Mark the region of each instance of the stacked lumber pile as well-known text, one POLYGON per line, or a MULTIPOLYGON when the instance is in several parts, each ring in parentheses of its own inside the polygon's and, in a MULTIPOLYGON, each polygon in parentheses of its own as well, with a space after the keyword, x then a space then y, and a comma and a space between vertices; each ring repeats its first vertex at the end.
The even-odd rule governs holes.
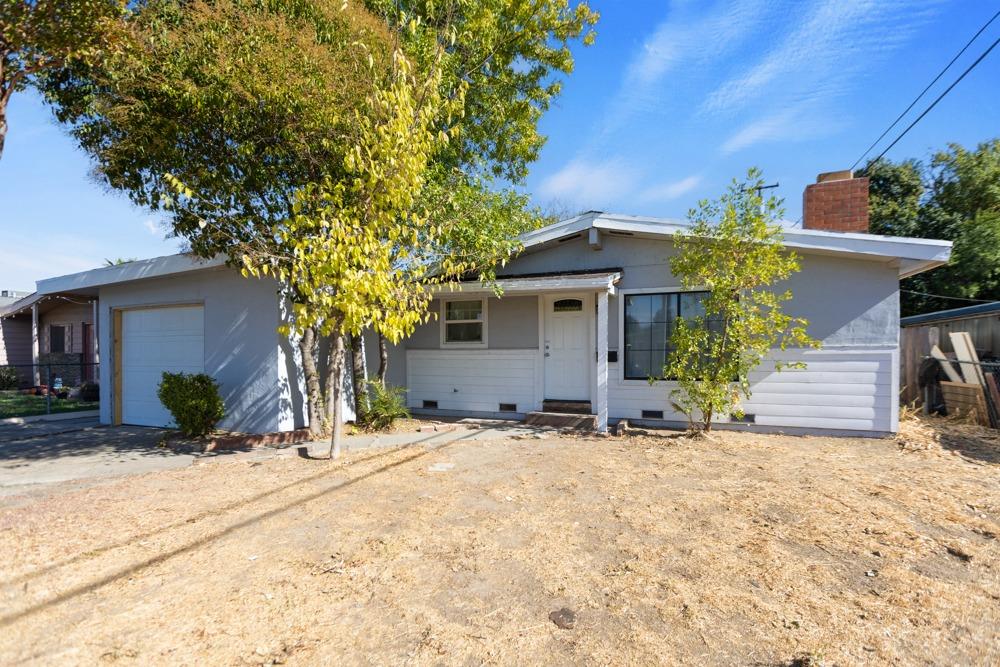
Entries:
POLYGON ((949 359, 936 345, 932 348, 931 355, 939 361, 949 381, 940 381, 942 393, 949 414, 967 415, 981 425, 1000 429, 1000 380, 996 371, 985 370, 978 357, 968 332, 952 332, 950 337, 959 369, 955 369, 953 360, 949 359))

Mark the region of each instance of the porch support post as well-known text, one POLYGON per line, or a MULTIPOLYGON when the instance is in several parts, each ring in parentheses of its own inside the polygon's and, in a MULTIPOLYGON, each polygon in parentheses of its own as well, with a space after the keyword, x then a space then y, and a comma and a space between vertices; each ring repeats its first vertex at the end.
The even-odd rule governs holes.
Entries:
POLYGON ((608 365, 607 361, 608 353, 608 292, 603 290, 597 293, 597 314, 596 341, 597 345, 596 360, 596 401, 597 433, 607 433, 608 429, 608 365))
POLYGON ((39 331, 38 308, 38 303, 32 304, 32 349, 33 379, 34 386, 41 386, 41 377, 39 364, 40 360, 39 331))
POLYGON ((100 382, 99 371, 99 365, 100 361, 99 354, 99 328, 98 320, 99 314, 98 299, 95 298, 92 302, 92 313, 91 336, 92 351, 91 360, 92 366, 88 370, 89 376, 92 382, 100 382))
MULTIPOLYGON (((92 326, 91 324, 92 361, 94 364, 99 364, 99 340, 98 317, 99 315, 98 300, 95 299, 92 303, 92 326)), ((96 365, 94 367, 96 370, 96 365)))

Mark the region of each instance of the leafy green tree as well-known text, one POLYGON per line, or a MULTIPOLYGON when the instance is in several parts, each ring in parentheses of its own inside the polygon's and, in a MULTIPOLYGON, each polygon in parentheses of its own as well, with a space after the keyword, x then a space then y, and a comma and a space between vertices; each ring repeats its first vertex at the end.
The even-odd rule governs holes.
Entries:
POLYGON ((365 0, 368 7, 389 25, 403 28, 406 52, 421 61, 440 59, 442 96, 449 98, 461 89, 465 97, 461 136, 439 149, 434 161, 443 166, 500 177, 515 183, 523 182, 530 164, 537 159, 546 139, 538 130, 538 121, 563 90, 559 76, 571 74, 575 62, 569 45, 579 39, 585 46, 595 42, 594 26, 600 17, 586 2, 572 3, 568 0, 402 0, 365 0))
POLYGON ((123 2, 116 0, 0 0, 0 157, 2 155, 8 128, 6 112, 8 104, 13 94, 20 91, 48 72, 76 61, 86 61, 114 43, 110 23, 121 14, 123 2))
POLYGON ((972 151, 955 144, 935 154, 927 166, 910 159, 896 164, 883 160, 870 162, 859 174, 871 176, 870 205, 871 228, 874 233, 951 240, 954 244, 952 258, 948 265, 907 279, 902 282, 901 308, 903 316, 973 304, 977 300, 1000 300, 1000 139, 981 143, 972 151))
MULTIPOLYGON (((186 239, 192 252, 208 257, 224 253, 237 267, 249 263, 272 270, 285 252, 273 229, 296 214, 295 205, 303 189, 345 177, 345 157, 357 143, 358 117, 364 115, 369 92, 390 68, 393 39, 381 21, 355 6, 298 0, 265 4, 247 0, 188 3, 181 0, 152 0, 131 5, 121 24, 122 47, 91 61, 73 63, 51 74, 43 83, 59 117, 96 162, 96 170, 113 187, 124 191, 136 204, 166 211, 174 233, 186 239)), ((331 392, 320 385, 317 332, 297 328, 305 366, 311 429, 318 435, 324 431, 331 392)), ((306 297, 285 284, 285 293, 291 302, 300 303, 306 297)))
MULTIPOLYGON (((515 246, 505 228, 489 228, 497 215, 450 215, 449 210, 493 197, 476 170, 506 173, 501 165, 531 158, 527 146, 538 141, 497 138, 488 156, 475 156, 464 134, 475 133, 476 115, 467 111, 467 94, 492 67, 488 51, 507 52, 493 41, 476 72, 455 76, 452 64, 466 48, 455 36, 477 37, 474 23, 451 29, 446 19, 432 25, 414 12, 370 14, 353 4, 316 0, 261 3, 251 0, 220 0, 210 3, 151 0, 135 5, 126 19, 128 47, 95 65, 69 67, 49 79, 47 90, 109 183, 128 192, 136 203, 168 210, 174 231, 187 239, 193 252, 208 257, 222 252, 248 275, 277 277, 292 307, 286 333, 300 335, 312 426, 329 423, 339 435, 339 369, 343 361, 344 337, 368 327, 395 341, 426 319, 427 287, 491 267, 515 246), (333 338, 327 387, 321 387, 314 357, 318 339, 333 338), (435 205, 434 188, 449 196, 452 207, 435 205)), ((494 112, 511 114, 511 121, 533 118, 551 84, 540 84, 539 93, 519 79, 507 86, 511 101, 494 112), (523 99, 524 90, 542 100, 523 99)), ((565 6, 561 0, 549 0, 524 17, 534 30, 536 17, 566 17, 564 8, 553 14, 542 5, 565 6)), ((500 27, 471 2, 461 20, 475 17, 483 27, 500 27)), ((572 37, 561 24, 551 28, 547 38, 558 42, 572 37)), ((539 36, 523 43, 537 48, 539 36)))
POLYGON ((871 233, 891 236, 914 237, 919 233, 919 214, 925 190, 923 182, 923 166, 917 160, 907 160, 897 164, 882 159, 870 162, 858 176, 869 176, 869 228, 871 233))
MULTIPOLYGON (((703 314, 676 321, 670 340, 673 348, 663 375, 676 381, 677 387, 670 392, 674 404, 686 415, 693 430, 697 420, 703 433, 711 430, 713 417, 726 413, 741 415, 740 400, 751 396, 749 373, 766 360, 773 349, 819 346, 806 332, 806 320, 785 314, 781 305, 792 296, 790 290, 776 291, 775 285, 800 269, 797 256, 783 247, 781 227, 776 222, 783 215, 778 198, 763 199, 757 193, 764 182, 758 169, 750 169, 744 182, 735 181, 717 201, 700 201, 698 209, 689 212, 690 227, 674 237, 676 253, 670 260, 670 269, 686 290, 709 290, 703 304, 703 314)), ((775 368, 801 367, 801 363, 772 360, 775 368)))

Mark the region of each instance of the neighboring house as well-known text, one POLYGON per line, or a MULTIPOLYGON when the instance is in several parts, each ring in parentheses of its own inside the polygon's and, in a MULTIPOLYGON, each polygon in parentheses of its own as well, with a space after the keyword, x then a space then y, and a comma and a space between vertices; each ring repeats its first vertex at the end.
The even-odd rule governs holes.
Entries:
MULTIPOLYGON (((698 309, 702 294, 683 291, 669 269, 673 235, 683 222, 591 212, 526 234, 523 251, 506 266, 499 281, 504 296, 497 298, 491 286, 465 282, 458 291, 437 294, 430 307, 436 316, 390 353, 388 381, 406 388, 409 407, 426 414, 523 417, 528 413, 571 403, 593 414, 599 431, 621 418, 672 427, 686 420, 671 407, 668 381, 647 382, 663 368, 671 322, 698 309)), ((221 381, 228 414, 222 427, 249 432, 288 430, 305 425, 304 392, 297 347, 276 332, 284 311, 274 281, 244 278, 218 259, 203 262, 182 254, 40 281, 37 291, 98 299, 101 364, 102 422, 162 425, 170 420, 154 395, 162 370, 204 371, 221 381)), ((802 271, 787 282, 794 295, 786 310, 809 320, 809 334, 823 342, 823 350, 775 352, 774 356, 806 362, 807 368, 776 373, 766 363, 752 374, 753 397, 743 406, 749 415, 741 428, 883 436, 897 430, 899 374, 899 279, 945 264, 950 254, 950 242, 883 237, 861 233, 867 229, 867 179, 852 179, 849 172, 824 176, 804 193, 804 229, 787 229, 784 244, 801 255, 802 271)), ((371 339, 366 346, 374 368, 377 347, 371 339)))
POLYGON ((24 291, 3 289, 5 290, 0 290, 0 311, 17 301, 25 297, 30 295, 30 292, 24 291))
POLYGON ((96 300, 78 295, 57 293, 45 294, 38 292, 26 295, 10 304, 0 307, 0 365, 11 365, 17 367, 23 385, 45 384, 58 376, 67 386, 96 380, 95 362, 97 338, 93 326, 96 309, 96 300))

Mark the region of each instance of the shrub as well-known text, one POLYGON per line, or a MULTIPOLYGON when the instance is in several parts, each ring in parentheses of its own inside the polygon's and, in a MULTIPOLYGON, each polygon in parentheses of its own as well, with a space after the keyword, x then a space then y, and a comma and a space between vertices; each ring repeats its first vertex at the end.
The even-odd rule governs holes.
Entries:
POLYGON ((81 388, 79 396, 79 400, 83 401, 94 402, 99 401, 100 397, 99 388, 99 383, 87 382, 81 388))
POLYGON ((373 430, 381 430, 391 427, 396 419, 409 418, 410 414, 405 405, 405 391, 402 387, 386 386, 379 382, 369 382, 369 399, 367 413, 359 418, 360 425, 373 430))
POLYGON ((16 368, 12 367, 0 367, 0 390, 10 390, 17 389, 19 382, 19 380, 16 368))
POLYGON ((217 381, 205 374, 193 374, 164 372, 158 390, 158 396, 161 402, 171 413, 179 429, 187 436, 202 436, 211 432, 224 415, 224 407, 217 381))

